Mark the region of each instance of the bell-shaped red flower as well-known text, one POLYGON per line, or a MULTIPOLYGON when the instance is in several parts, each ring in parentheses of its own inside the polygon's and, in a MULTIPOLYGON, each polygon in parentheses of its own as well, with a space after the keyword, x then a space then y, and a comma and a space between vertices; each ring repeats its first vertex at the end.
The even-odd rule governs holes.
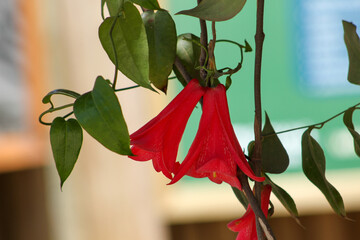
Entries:
POLYGON ((132 159, 139 161, 146 161, 152 159, 154 168, 158 172, 162 171, 164 175, 171 179, 173 178, 172 173, 178 168, 179 164, 176 160, 179 144, 188 120, 193 110, 200 99, 204 95, 205 89, 199 83, 197 79, 192 79, 186 86, 158 115, 134 133, 130 135, 130 143, 132 146, 131 151, 136 156, 128 156, 132 159))
POLYGON ((257 177, 253 172, 246 159, 239 143, 237 139, 231 123, 226 95, 226 89, 222 84, 218 84, 215 88, 207 88, 203 98, 203 112, 200 121, 198 131, 187 155, 170 183, 171 184, 176 182, 185 175, 191 176, 197 178, 207 177, 212 181, 219 184, 224 181, 234 187, 242 189, 241 185, 237 177, 237 167, 249 177, 257 181, 264 181, 264 177, 257 177))
MULTIPOLYGON (((249 204, 244 215, 239 219, 235 220, 231 222, 227 225, 229 229, 233 231, 238 233, 236 240, 257 240, 257 233, 256 228, 255 215, 252 209, 249 204)), ((269 185, 265 185, 262 190, 261 195, 261 208, 265 216, 267 217, 268 213, 268 207, 270 198, 271 190, 271 186, 269 185)))

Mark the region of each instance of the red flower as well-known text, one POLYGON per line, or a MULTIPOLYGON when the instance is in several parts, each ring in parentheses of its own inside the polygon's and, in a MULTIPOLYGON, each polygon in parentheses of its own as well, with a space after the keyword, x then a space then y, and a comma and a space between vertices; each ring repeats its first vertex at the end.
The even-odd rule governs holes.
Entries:
MULTIPOLYGON (((255 219, 255 215, 249 204, 244 215, 239 219, 235 220, 231 222, 227 225, 229 229, 233 231, 238 233, 236 240, 257 240, 256 224, 255 219)), ((270 198, 271 190, 271 186, 266 184, 262 190, 261 197, 261 208, 265 216, 267 217, 268 213, 268 207, 270 198)))
POLYGON ((180 164, 176 160, 179 144, 188 120, 193 110, 200 99, 204 94, 205 89, 199 85, 199 81, 193 78, 187 85, 158 115, 137 131, 130 136, 130 143, 132 146, 132 153, 136 156, 128 156, 131 158, 138 161, 146 161, 152 159, 154 168, 158 172, 162 171, 164 175, 171 179, 172 178, 172 174, 180 164))
POLYGON ((216 88, 207 88, 203 98, 203 112, 200 121, 198 131, 186 157, 176 173, 170 184, 177 182, 181 178, 185 175, 188 175, 197 178, 207 177, 212 181, 219 184, 224 181, 231 185, 240 189, 242 188, 237 176, 237 166, 249 177, 257 181, 263 181, 265 178, 255 176, 244 155, 240 145, 237 139, 231 123, 230 118, 226 95, 226 88, 220 83, 216 88))

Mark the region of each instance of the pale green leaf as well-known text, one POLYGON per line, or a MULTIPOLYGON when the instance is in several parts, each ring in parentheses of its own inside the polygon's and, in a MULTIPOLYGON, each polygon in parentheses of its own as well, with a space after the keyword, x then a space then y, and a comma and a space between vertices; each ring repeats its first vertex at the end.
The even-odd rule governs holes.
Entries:
POLYGON ((177 14, 181 14, 193 16, 202 19, 212 21, 224 21, 232 18, 240 12, 244 6, 247 0, 203 0, 195 8, 188 10, 184 10, 177 13, 177 14))

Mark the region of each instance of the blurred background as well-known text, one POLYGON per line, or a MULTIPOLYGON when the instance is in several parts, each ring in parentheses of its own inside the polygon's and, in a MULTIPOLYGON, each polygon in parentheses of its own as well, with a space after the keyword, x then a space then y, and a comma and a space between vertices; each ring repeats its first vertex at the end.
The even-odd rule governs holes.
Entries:
MULTIPOLYGON (((100 1, 71 0, 0 0, 0 240, 164 240, 235 239, 236 234, 227 229, 226 223, 243 215, 244 210, 227 185, 217 185, 205 180, 185 179, 174 185, 166 186, 167 180, 153 170, 151 162, 139 163, 108 151, 85 133, 83 147, 73 172, 61 190, 51 151, 48 134, 49 128, 38 123, 38 115, 49 107, 41 103, 41 98, 53 89, 64 88, 83 93, 91 90, 97 75, 112 78, 114 68, 98 40, 97 31, 102 21, 100 13, 100 1)), ((358 102, 359 89, 346 81, 347 59, 341 24, 342 19, 360 24, 360 4, 354 0, 280 1, 266 4, 265 23, 266 40, 265 44, 263 78, 264 107, 277 131, 322 121, 358 102)), ((280 176, 273 175, 272 179, 290 193, 298 207, 302 228, 291 218, 274 196, 270 197, 275 206, 275 213, 270 222, 278 239, 357 239, 360 234, 360 159, 354 155, 351 137, 339 119, 313 135, 325 149, 327 160, 327 178, 342 194, 350 221, 336 216, 323 196, 301 173, 300 131, 280 136, 289 153, 291 163, 288 170, 280 176)), ((231 114, 242 148, 252 139, 253 100, 251 84, 254 52, 246 54, 242 71, 233 76, 233 86, 228 92, 231 114)), ((135 89, 117 94, 131 133, 158 113, 182 87, 175 81, 170 81, 168 97, 141 89, 135 89)), ((253 47, 255 3, 248 1, 240 15, 225 23, 217 23, 217 37, 242 42, 246 39, 253 47)), ((218 67, 236 66, 239 56, 233 46, 217 44, 216 52, 218 67)), ((191 118, 180 151, 180 158, 184 156, 197 129, 200 112, 198 107, 191 118)), ((179 34, 187 32, 199 33, 198 20, 185 16, 175 15, 179 34)), ((169 9, 172 15, 180 10, 195 7, 194 0, 174 1, 159 1, 162 7, 169 9)), ((119 87, 128 87, 134 84, 120 76, 119 87)), ((63 103, 65 99, 53 97, 56 103, 63 103)))

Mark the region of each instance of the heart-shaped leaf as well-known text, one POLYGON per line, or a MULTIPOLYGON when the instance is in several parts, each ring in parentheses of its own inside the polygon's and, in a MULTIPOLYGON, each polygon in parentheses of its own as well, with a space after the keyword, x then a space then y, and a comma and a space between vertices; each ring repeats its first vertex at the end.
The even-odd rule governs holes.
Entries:
POLYGON ((265 182, 266 184, 270 184, 272 188, 272 191, 286 209, 290 214, 290 215, 296 219, 297 219, 298 215, 298 211, 295 203, 291 196, 283 189, 279 186, 274 183, 269 177, 269 176, 265 174, 265 182))
POLYGON ((166 93, 168 78, 172 70, 176 54, 177 37, 176 32, 175 24, 172 18, 168 12, 160 10, 155 12, 151 11, 147 11, 142 14, 142 18, 144 22, 147 35, 148 42, 149 48, 149 70, 150 80, 154 85, 156 87, 166 93))
POLYGON ((360 135, 357 131, 356 133, 353 123, 353 112, 354 112, 356 108, 354 107, 352 108, 350 108, 346 111, 345 112, 343 117, 343 121, 345 125, 349 131, 353 138, 354 144, 355 153, 360 157, 360 135))
POLYGON ((99 76, 96 80, 93 90, 90 92, 86 93, 77 99, 74 104, 74 114, 83 128, 94 138, 104 146, 110 150, 122 155, 132 155, 130 148, 130 139, 127 126, 122 113, 121 107, 115 94, 111 87, 103 77, 99 76))
POLYGON ((59 175, 62 187, 64 183, 68 177, 71 173, 78 158, 82 144, 83 138, 82 129, 78 122, 74 119, 70 119, 66 121, 63 117, 58 117, 53 120, 51 125, 50 132, 50 139, 53 155, 56 165, 57 170, 59 175))
POLYGON ((319 144, 310 134, 313 128, 311 126, 303 133, 302 138, 302 164, 303 170, 306 176, 324 195, 328 201, 335 212, 339 215, 345 217, 346 215, 344 204, 343 200, 340 194, 327 180, 325 176, 326 165, 324 152, 319 144))
POLYGON ((279 138, 278 137, 273 128, 266 112, 266 118, 264 127, 262 131, 262 167, 264 172, 273 173, 280 173, 284 172, 287 168, 289 164, 289 157, 279 138))
POLYGON ((131 2, 125 2, 123 5, 123 13, 118 17, 112 17, 106 18, 99 28, 99 37, 102 45, 112 62, 117 65, 118 68, 123 74, 136 83, 148 89, 152 89, 149 80, 149 60, 148 45, 145 28, 142 21, 140 14, 136 7, 131 2))
POLYGON ((147 9, 157 10, 161 9, 160 8, 159 4, 157 0, 131 0, 132 2, 141 6, 147 9))
POLYGON ((356 27, 355 25, 351 23, 346 21, 342 21, 344 30, 344 40, 347 48, 349 60, 348 81, 354 84, 360 85, 360 41, 359 37, 356 32, 356 27))
MULTIPOLYGON (((200 38, 190 33, 185 33, 187 34, 182 34, 178 36, 177 43, 176 55, 187 71, 193 79, 200 79, 200 71, 196 68, 200 66, 199 65, 199 59, 201 50, 199 45, 195 44, 193 41, 200 42, 200 38)), ((186 86, 187 83, 178 70, 174 64, 173 69, 176 76, 183 86, 186 86)))
POLYGON ((199 5, 192 9, 188 10, 184 10, 177 13, 177 14, 181 14, 193 16, 204 20, 215 21, 224 21, 232 18, 240 12, 244 6, 247 0, 202 0, 199 5))

